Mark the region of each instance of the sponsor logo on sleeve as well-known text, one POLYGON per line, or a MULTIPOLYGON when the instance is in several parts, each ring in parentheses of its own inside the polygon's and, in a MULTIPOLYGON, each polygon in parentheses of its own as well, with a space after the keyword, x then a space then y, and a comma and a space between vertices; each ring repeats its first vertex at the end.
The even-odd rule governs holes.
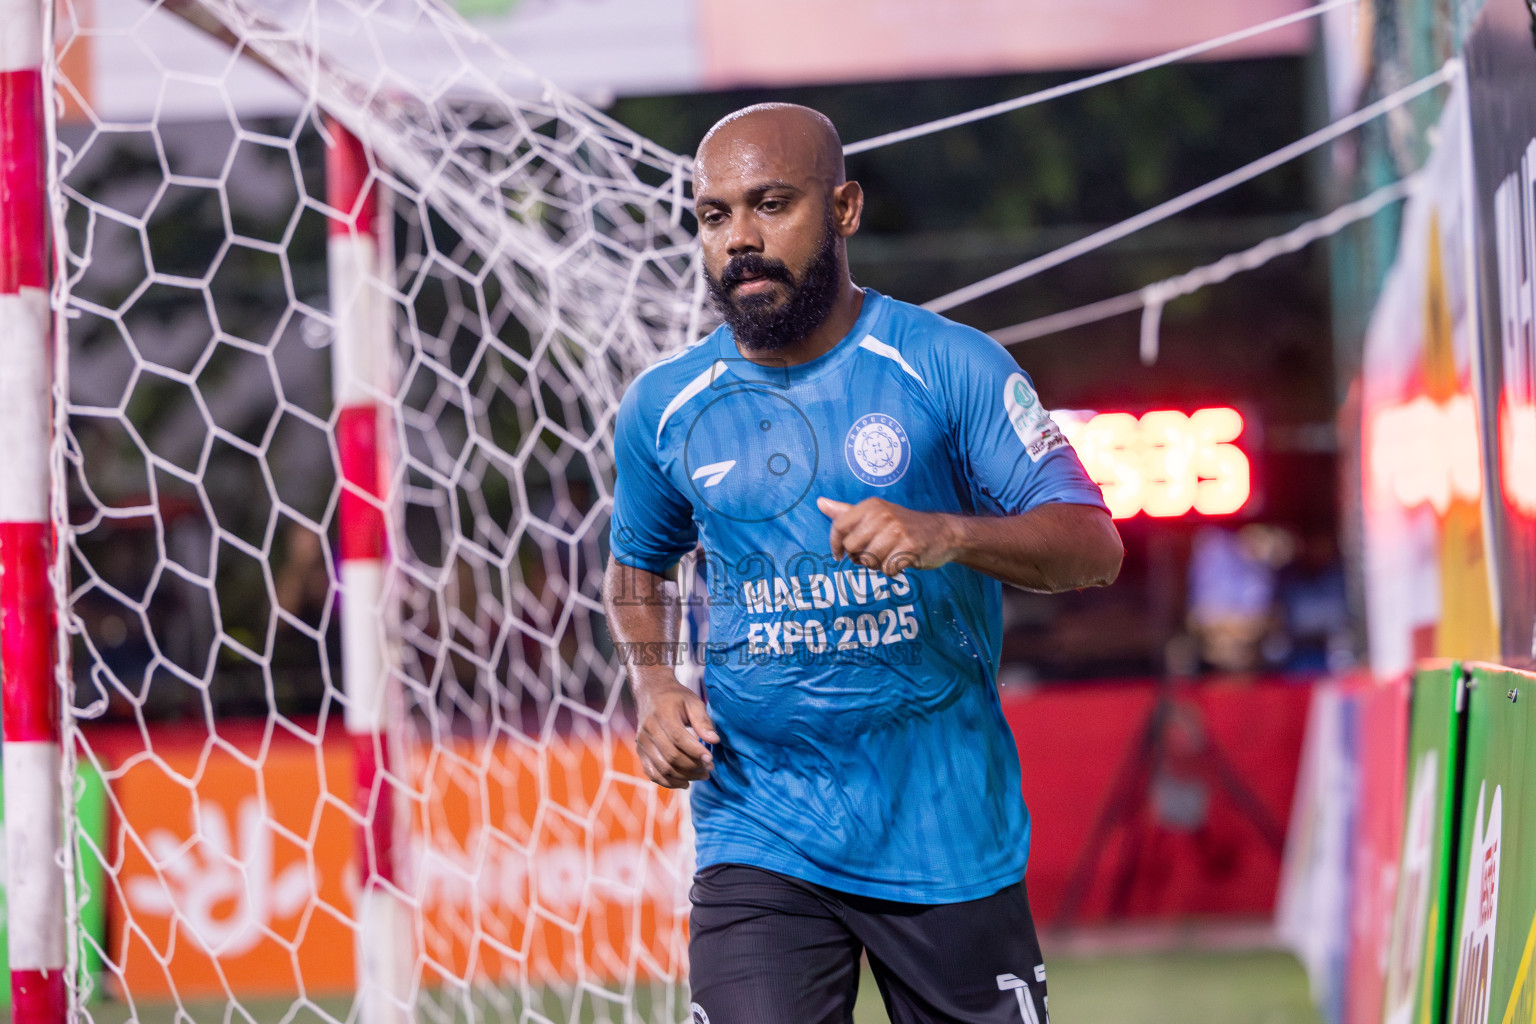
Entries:
POLYGON ((1068 444, 1067 440, 1040 402, 1038 396, 1022 373, 1013 373, 1004 383, 1004 403, 1010 423, 1024 445, 1031 460, 1037 462, 1047 453, 1068 444))

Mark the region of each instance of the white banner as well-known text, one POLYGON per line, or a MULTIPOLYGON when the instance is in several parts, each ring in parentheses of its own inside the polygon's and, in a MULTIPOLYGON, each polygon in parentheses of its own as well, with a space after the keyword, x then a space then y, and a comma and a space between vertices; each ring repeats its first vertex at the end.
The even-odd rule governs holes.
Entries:
MULTIPOLYGON (((1094 0, 1085 6, 1038 0, 785 0, 769 11, 747 0, 453 0, 458 13, 500 50, 566 91, 602 105, 617 95, 656 94, 740 87, 1003 73, 1031 70, 1112 66, 1201 42, 1307 8, 1308 0, 1228 0, 1218 3, 1170 5, 1166 0, 1094 0)), ((83 106, 106 120, 201 119, 296 113, 303 99, 294 89, 250 63, 231 59, 230 51, 164 10, 140 0, 81 0, 68 8, 85 37, 62 56, 83 106), (173 75, 168 87, 162 65, 173 75)), ((266 6, 274 24, 303 23, 325 42, 326 53, 346 59, 350 50, 370 66, 381 60, 401 77, 418 83, 451 76, 464 55, 438 43, 444 33, 415 31, 409 16, 391 20, 391 7, 414 11, 416 7, 386 0, 370 5, 366 28, 348 7, 319 0, 274 0, 266 6)), ((1309 47, 1316 29, 1305 20, 1211 53, 1213 60, 1301 52, 1309 47)))

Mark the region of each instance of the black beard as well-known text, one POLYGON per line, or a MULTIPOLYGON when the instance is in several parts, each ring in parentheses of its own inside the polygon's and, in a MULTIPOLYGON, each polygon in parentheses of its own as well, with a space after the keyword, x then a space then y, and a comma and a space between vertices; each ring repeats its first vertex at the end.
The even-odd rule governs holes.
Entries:
POLYGON ((774 352, 798 343, 826 321, 838 297, 841 273, 837 252, 837 236, 829 219, 815 254, 805 271, 804 280, 797 284, 793 275, 782 261, 751 253, 732 258, 724 268, 718 280, 706 271, 705 277, 712 304, 732 330, 737 342, 743 349, 754 352, 774 352), (789 296, 779 307, 773 307, 773 295, 733 296, 731 289, 745 276, 758 276, 781 282, 789 289, 789 296))

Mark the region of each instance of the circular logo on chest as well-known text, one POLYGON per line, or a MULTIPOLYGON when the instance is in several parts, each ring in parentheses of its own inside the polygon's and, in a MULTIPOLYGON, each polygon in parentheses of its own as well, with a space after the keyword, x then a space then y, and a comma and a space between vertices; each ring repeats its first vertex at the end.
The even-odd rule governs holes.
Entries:
POLYGON ((893 417, 873 412, 861 418, 852 425, 845 441, 845 456, 849 468, 860 481, 873 486, 888 486, 901 479, 908 467, 910 459, 910 443, 904 428, 893 417))

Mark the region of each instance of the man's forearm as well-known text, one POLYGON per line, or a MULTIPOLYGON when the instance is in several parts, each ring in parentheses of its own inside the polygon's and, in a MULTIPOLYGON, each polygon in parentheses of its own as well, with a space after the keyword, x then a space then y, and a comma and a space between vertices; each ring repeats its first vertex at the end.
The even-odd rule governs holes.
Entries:
POLYGON ((605 575, 604 606, 621 663, 625 664, 637 705, 635 748, 641 769, 650 780, 668 788, 686 788, 690 783, 708 778, 714 767, 713 753, 706 745, 721 742, 703 699, 679 683, 674 670, 681 606, 677 585, 663 576, 620 564, 611 558, 605 575))
POLYGON ((610 632, 621 663, 625 665, 637 697, 652 683, 676 683, 671 656, 677 647, 681 605, 677 584, 665 577, 610 560, 605 578, 604 605, 610 632))
POLYGON ((1125 551, 1110 516, 1094 506, 1050 503, 1016 516, 996 517, 940 515, 950 559, 1016 586, 1033 591, 1054 592, 1113 583, 1125 551))

